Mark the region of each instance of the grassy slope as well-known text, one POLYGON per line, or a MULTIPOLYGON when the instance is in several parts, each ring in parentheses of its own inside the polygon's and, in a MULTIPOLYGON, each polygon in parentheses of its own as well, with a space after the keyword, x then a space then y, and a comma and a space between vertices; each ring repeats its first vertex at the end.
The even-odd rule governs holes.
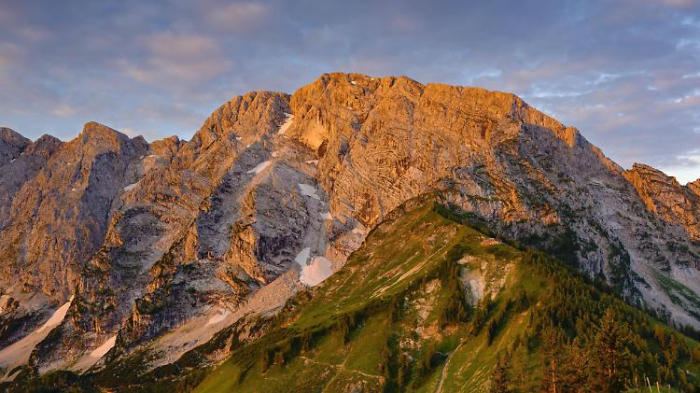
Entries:
MULTIPOLYGON (((523 261, 523 252, 506 245, 487 241, 482 233, 438 213, 431 202, 420 206, 395 212, 392 217, 372 232, 361 249, 353 255, 342 269, 313 291, 312 295, 296 297, 279 318, 279 327, 257 341, 234 352, 230 360, 217 367, 196 390, 200 392, 249 391, 253 392, 337 392, 353 386, 367 391, 402 390, 428 392, 488 392, 497 356, 525 337, 532 328, 531 314, 548 308, 547 301, 559 285, 539 269, 523 261), (491 343, 486 328, 475 329, 466 321, 446 321, 444 316, 454 294, 454 277, 450 277, 450 264, 460 264, 459 273, 476 272, 488 289, 496 293, 487 318, 497 321, 491 343), (513 308, 524 290, 532 301, 528 307, 513 308)), ((522 391, 529 391, 539 386, 542 374, 542 355, 536 344, 533 349, 515 351, 512 373, 522 391)), ((638 318, 639 312, 605 296, 605 302, 613 302, 638 318)), ((697 364, 682 364, 698 376, 697 364)), ((590 294, 597 294, 596 289, 590 288, 590 294)), ((652 326, 659 323, 649 320, 652 326)))

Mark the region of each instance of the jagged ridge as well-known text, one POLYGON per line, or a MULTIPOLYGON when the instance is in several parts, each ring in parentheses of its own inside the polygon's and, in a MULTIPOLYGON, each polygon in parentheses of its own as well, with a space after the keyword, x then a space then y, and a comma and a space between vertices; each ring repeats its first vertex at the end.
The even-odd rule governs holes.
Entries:
MULTIPOLYGON (((494 232, 554 253, 593 276, 604 278, 628 299, 678 323, 700 326, 698 263, 697 220, 688 219, 632 173, 623 171, 577 132, 534 109, 512 94, 434 84, 424 85, 404 77, 375 78, 356 74, 328 74, 291 95, 261 91, 237 97, 217 109, 188 143, 170 139, 148 144, 141 138, 132 139, 96 123, 88 123, 78 139, 55 146, 29 169, 21 169, 26 178, 16 192, 1 202, 0 211, 11 212, 0 228, 0 252, 11 262, 2 273, 4 302, 19 311, 1 323, 14 332, 1 345, 8 345, 50 314, 49 310, 73 298, 67 318, 38 347, 29 360, 34 373, 65 367, 80 371, 122 361, 143 350, 152 354, 152 367, 168 363, 249 313, 273 312, 304 285, 299 279, 321 278, 343 265, 347 256, 359 246, 367 232, 407 199, 435 191, 459 208, 488 220, 494 232), (90 359, 89 353, 110 342, 116 343, 104 358, 90 359), (18 319, 34 314, 33 323, 17 324, 18 319), (194 330, 185 344, 175 338, 194 330), (38 295, 23 297, 21 288, 38 295)), ((28 142, 8 133, 14 142, 7 142, 13 158, 25 150, 28 142)), ((671 187, 692 202, 681 210, 692 210, 693 183, 685 188, 671 187)))

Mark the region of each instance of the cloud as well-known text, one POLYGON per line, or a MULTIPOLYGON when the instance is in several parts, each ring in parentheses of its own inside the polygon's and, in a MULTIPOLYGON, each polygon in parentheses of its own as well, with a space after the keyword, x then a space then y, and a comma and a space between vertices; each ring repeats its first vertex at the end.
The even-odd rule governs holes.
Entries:
POLYGON ((130 127, 125 127, 127 128, 122 128, 120 131, 131 138, 133 138, 142 134, 130 127))
POLYGON ((658 168, 667 173, 674 175, 681 184, 685 184, 700 179, 700 150, 695 150, 686 155, 680 156, 676 164, 671 166, 658 168))
POLYGON ((9 77, 12 72, 18 71, 19 67, 22 62, 25 53, 19 45, 7 42, 0 42, 0 79, 9 77))
POLYGON ((680 8, 690 7, 696 4, 697 4, 697 0, 658 0, 663 4, 675 7, 682 7, 680 8))
POLYGON ((132 127, 123 127, 118 129, 119 131, 126 135, 130 138, 134 138, 138 136, 144 137, 147 141, 152 142, 163 138, 162 133, 154 130, 138 130, 132 127))
POLYGON ((163 136, 175 133, 188 138, 212 110, 233 96, 251 90, 271 90, 291 92, 328 71, 349 71, 380 75, 407 75, 420 81, 472 85, 519 94, 532 105, 581 130, 584 135, 624 167, 638 161, 671 170, 696 171, 693 150, 700 146, 700 43, 700 2, 684 0, 639 0, 609 1, 543 0, 535 7, 528 3, 499 0, 484 2, 399 0, 346 2, 337 0, 255 1, 203 0, 195 3, 185 0, 99 2, 38 0, 30 2, 0 2, 0 113, 2 120, 33 137, 58 128, 64 138, 78 132, 85 121, 95 119, 116 127, 121 125, 163 136), (52 113, 58 104, 81 109, 63 117, 52 113))
POLYGON ((213 38, 197 35, 178 34, 170 32, 164 32, 147 37, 142 44, 146 52, 145 58, 139 65, 132 65, 129 60, 124 61, 127 74, 139 82, 168 88, 174 86, 187 86, 195 84, 202 84, 220 75, 231 66, 232 61, 225 58, 219 45, 213 38))
POLYGON ((53 109, 51 112, 53 115, 61 117, 68 117, 73 116, 76 112, 74 108, 69 105, 65 104, 63 104, 53 109))
POLYGON ((234 2, 229 4, 217 6, 213 6, 207 9, 205 13, 207 21, 217 28, 227 31, 243 31, 260 27, 262 23, 269 14, 270 11, 268 6, 264 4, 256 2, 234 2))

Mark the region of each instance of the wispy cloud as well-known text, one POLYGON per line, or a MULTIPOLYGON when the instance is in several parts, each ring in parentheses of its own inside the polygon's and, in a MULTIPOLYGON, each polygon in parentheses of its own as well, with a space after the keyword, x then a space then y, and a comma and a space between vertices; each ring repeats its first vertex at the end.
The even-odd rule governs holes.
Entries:
POLYGON ((59 106, 54 108, 51 112, 53 115, 61 117, 68 117, 73 116, 76 112, 74 108, 69 105, 65 104, 59 106))
POLYGON ((421 81, 474 85, 519 94, 533 105, 576 127, 623 167, 641 161, 680 174, 678 178, 700 177, 695 151, 700 144, 700 40, 700 2, 689 0, 542 0, 537 8, 528 3, 499 0, 484 2, 398 0, 353 2, 302 0, 191 1, 177 0, 102 2, 36 0, 31 2, 0 2, 0 120, 32 137, 53 131, 65 139, 78 133, 83 122, 91 120, 147 131, 152 137, 172 135, 189 137, 213 109, 232 96, 251 90, 277 90, 291 92, 328 71, 352 71, 378 75, 407 75, 421 81))
POLYGON ((145 58, 140 60, 139 64, 134 64, 128 59, 124 60, 126 73, 139 82, 156 85, 167 88, 175 88, 204 83, 222 74, 232 64, 232 60, 225 58, 219 44, 212 38, 199 35, 178 34, 169 32, 164 32, 147 37, 142 44, 145 51, 145 58))
POLYGON ((229 4, 213 6, 205 10, 205 16, 207 21, 217 28, 226 31, 244 31, 253 29, 262 28, 262 24, 269 15, 270 10, 268 5, 258 2, 234 2, 229 4))

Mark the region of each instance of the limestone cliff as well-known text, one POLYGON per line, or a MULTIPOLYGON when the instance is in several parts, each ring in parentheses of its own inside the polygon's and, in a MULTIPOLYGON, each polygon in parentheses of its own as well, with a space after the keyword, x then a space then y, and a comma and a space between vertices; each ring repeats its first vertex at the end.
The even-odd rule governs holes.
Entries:
POLYGON ((17 158, 21 153, 31 142, 31 141, 18 133, 8 128, 0 127, 0 166, 2 166, 17 158))
POLYGON ((646 165, 636 163, 631 170, 625 171, 625 176, 634 186, 648 209, 653 212, 667 222, 678 224, 685 228, 692 239, 700 242, 700 182, 690 183, 686 186, 681 186, 675 178, 666 175, 662 172, 646 165))
POLYGON ((82 372, 117 363, 145 350, 151 359, 144 370, 165 364, 250 316, 275 312, 297 290, 320 282, 344 263, 348 255, 358 248, 368 232, 404 201, 428 192, 468 213, 499 235, 550 251, 592 275, 606 280, 629 301, 649 308, 682 324, 700 326, 700 282, 697 213, 698 183, 683 187, 652 168, 637 166, 625 172, 575 130, 532 108, 517 96, 483 89, 419 83, 403 76, 378 78, 355 74, 327 74, 291 95, 258 91, 234 98, 212 113, 189 142, 171 138, 147 144, 142 138, 131 139, 104 126, 89 123, 77 139, 63 144, 50 138, 28 145, 15 137, 7 157, 27 153, 9 164, 18 175, 0 182, 6 193, 0 200, 0 251, 7 262, 0 270, 6 310, 33 309, 35 313, 3 312, 6 345, 49 317, 50 311, 72 299, 66 316, 47 338, 38 343, 28 362, 37 373, 63 367, 82 372))

